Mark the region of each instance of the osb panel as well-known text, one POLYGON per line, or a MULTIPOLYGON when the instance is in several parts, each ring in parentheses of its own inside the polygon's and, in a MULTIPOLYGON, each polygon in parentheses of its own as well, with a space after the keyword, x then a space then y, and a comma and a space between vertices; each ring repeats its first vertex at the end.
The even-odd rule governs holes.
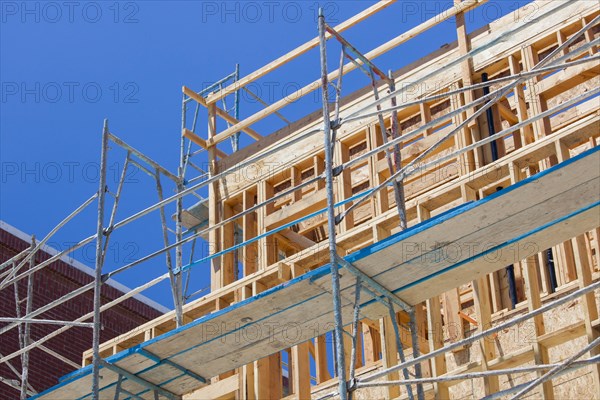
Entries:
MULTIPOLYGON (((589 367, 585 367, 561 376, 553 380, 554 391, 556 399, 596 399, 600 397, 594 391, 594 386, 589 367)), ((525 322, 506 329, 499 333, 495 341, 497 355, 508 354, 529 346, 535 341, 535 336, 532 319, 525 322)), ((580 298, 570 303, 563 305, 544 314, 544 321, 547 333, 582 320, 583 314, 580 298)), ((446 359, 448 371, 481 360, 480 346, 476 343, 460 351, 446 353, 446 359)), ((452 399, 468 399, 481 398, 485 396, 482 378, 464 381, 450 387, 450 394, 452 399)), ((587 341, 585 335, 561 345, 554 347, 549 350, 550 363, 557 363, 570 357, 586 345, 587 341)), ((521 373, 508 376, 499 376, 500 391, 530 381, 536 377, 536 373, 521 373)), ((385 388, 369 388, 355 391, 355 399, 386 399, 385 388)), ((534 399, 541 398, 541 389, 537 388, 524 397, 534 399)), ((334 388, 313 393, 313 398, 317 398, 326 393, 330 393, 334 388)), ((600 291, 596 291, 596 305, 600 308, 600 291)), ((520 365, 521 367, 535 365, 532 361, 520 365)), ((401 387, 401 393, 405 395, 405 389, 401 387)), ((588 358, 584 355, 582 359, 588 358)))

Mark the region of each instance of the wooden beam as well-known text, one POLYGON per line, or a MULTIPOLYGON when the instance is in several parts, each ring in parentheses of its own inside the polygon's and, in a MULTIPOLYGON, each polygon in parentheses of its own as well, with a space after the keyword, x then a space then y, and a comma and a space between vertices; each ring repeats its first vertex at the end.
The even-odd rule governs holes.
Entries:
POLYGON ((291 350, 293 383, 293 392, 297 400, 311 399, 311 388, 310 381, 311 377, 310 373, 309 354, 308 342, 303 343, 295 346, 293 346, 291 350))
POLYGON ((325 207, 327 199, 325 191, 318 191, 320 192, 313 193, 305 197, 301 200, 265 216, 265 225, 267 229, 272 229, 276 227, 292 221, 302 216, 318 210, 325 207))
MULTIPOLYGON (((396 343, 394 330, 392 321, 390 317, 385 317, 380 320, 380 328, 382 351, 383 368, 388 368, 398 364, 398 349, 396 343)), ((387 394, 386 399, 394 399, 400 395, 400 391, 398 386, 387 386, 386 390, 387 394)), ((399 372, 394 372, 387 375, 387 380, 399 380, 399 372)))
MULTIPOLYGON (((575 245, 574 248, 577 272, 580 288, 588 286, 593 282, 592 275, 592 267, 589 261, 587 247, 585 243, 585 235, 581 235, 573 239, 575 245)), ((593 326, 593 322, 599 318, 598 308, 596 302, 595 294, 592 292, 583 296, 581 305, 583 310, 587 342, 590 343, 600 336, 600 331, 593 326)), ((590 368, 592 375, 593 384, 595 388, 594 392, 600 393, 600 364, 594 364, 590 368)), ((600 354, 598 347, 594 347, 590 352, 590 356, 596 356, 600 354)))
POLYGON ((511 126, 517 124, 519 121, 519 119, 512 110, 504 104, 502 102, 498 101, 495 106, 497 106, 501 116, 507 121, 508 121, 511 126))
MULTIPOLYGON (((242 251, 243 257, 244 276, 247 276, 257 271, 258 263, 258 244, 254 242, 243 247, 242 251)), ((256 212, 254 212, 243 216, 243 240, 246 241, 256 237, 256 212)), ((247 210, 255 205, 254 193, 249 190, 243 191, 243 209, 247 210)))
MULTIPOLYGON (((429 342, 430 352, 434 351, 443 347, 444 345, 444 332, 441 312, 440 307, 440 300, 439 296, 435 296, 427 301, 428 326, 429 336, 429 342)), ((447 368, 445 355, 440 355, 431 359, 431 371, 433 377, 443 375, 447 372, 447 368)), ((446 399, 450 398, 449 391, 447 386, 434 383, 434 389, 437 399, 446 399)))
POLYGON ((327 349, 326 336, 322 335, 315 338, 314 337, 315 356, 315 365, 317 384, 319 384, 331 379, 331 376, 328 369, 327 354, 327 349))
MULTIPOLYGON (((183 85, 182 92, 208 109, 211 103, 207 103, 205 99, 193 90, 183 85)), ((225 111, 220 108, 215 106, 215 111, 217 116, 223 119, 230 124, 234 125, 239 123, 240 121, 225 111)), ((249 128, 239 129, 247 134, 256 140, 260 140, 263 136, 253 130, 249 128)), ((209 138, 208 145, 211 146, 214 144, 213 139, 209 138)))
POLYGON ((278 233, 283 237, 289 241, 293 243, 299 248, 303 250, 311 247, 315 245, 316 243, 310 239, 306 237, 301 234, 297 233, 290 229, 284 229, 278 233))
MULTIPOLYGON (((209 150, 209 147, 206 142, 206 141, 196 134, 186 128, 184 128, 182 134, 182 136, 186 138, 205 149, 209 150)), ((228 155, 221 150, 215 147, 215 154, 220 158, 226 158, 228 155)))
POLYGON ((235 399, 239 384, 239 375, 236 374, 226 378, 215 382, 196 391, 186 395, 182 398, 185 400, 198 399, 232 400, 235 399))
MULTIPOLYGON (((209 185, 208 191, 209 193, 209 227, 215 226, 221 219, 219 199, 219 182, 215 181, 209 185)), ((221 287, 222 276, 221 265, 221 260, 217 257, 210 260, 211 272, 211 292, 221 287)), ((219 229, 214 229, 209 232, 209 254, 214 254, 220 250, 219 241, 220 234, 219 229)), ((208 110, 208 136, 213 137, 216 133, 216 106, 212 105, 208 110)), ((208 149, 209 172, 212 177, 218 173, 218 168, 216 160, 217 156, 217 147, 208 149)))
MULTIPOLYGON (((521 263, 523 267, 523 271, 525 275, 528 309, 530 312, 542 306, 541 300, 540 291, 538 281, 538 271, 537 257, 531 256, 521 263)), ((539 338, 546 333, 545 328, 543 314, 533 318, 535 334, 535 341, 533 342, 534 360, 536 364, 548 364, 550 361, 549 353, 547 347, 542 344, 539 338)), ((554 398, 554 390, 552 381, 550 380, 542 384, 542 392, 545 399, 549 399, 554 398)), ((537 373, 538 377, 543 375, 543 371, 537 373)))

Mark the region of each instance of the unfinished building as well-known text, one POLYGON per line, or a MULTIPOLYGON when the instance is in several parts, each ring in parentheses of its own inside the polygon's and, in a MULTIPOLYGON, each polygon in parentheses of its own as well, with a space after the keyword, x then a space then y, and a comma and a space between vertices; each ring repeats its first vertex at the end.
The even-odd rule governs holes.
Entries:
MULTIPOLYGON (((318 20, 319 36, 244 78, 235 73, 206 89, 183 87, 180 168, 171 173, 103 127, 102 166, 106 166, 108 141, 126 149, 129 166, 144 169, 157 183, 159 202, 117 222, 116 212, 123 181, 108 200, 103 179, 95 196, 99 212, 97 233, 74 246, 97 241, 94 326, 94 341, 82 359, 83 366, 34 399, 112 399, 439 398, 599 398, 600 389, 599 320, 598 310, 600 266, 600 62, 600 5, 594 1, 535 1, 469 34, 464 15, 484 5, 486 0, 465 0, 366 53, 345 39, 342 33, 374 15, 388 11, 392 1, 381 1, 333 28, 322 14, 318 20), (176 309, 109 342, 100 343, 101 312, 120 300, 102 304, 99 292, 104 280, 158 256, 166 256, 167 272, 123 296, 131 296, 163 280, 170 280, 176 309), (320 77, 313 82, 243 119, 220 107, 220 102, 306 53, 320 49, 320 77), (151 212, 161 213, 166 247, 117 269, 104 265, 102 252, 113 231, 151 212), (456 21, 457 40, 390 74, 377 68, 377 58, 450 18, 456 21), (252 126, 318 91, 323 108, 272 133, 255 131, 252 126), (186 303, 183 293, 183 275, 209 262, 212 289, 206 296, 186 303), (344 97, 342 76, 354 70, 364 72, 368 86, 344 97), (185 264, 183 255, 200 237, 211 244, 185 264), (178 194, 163 199, 160 176, 171 180, 178 194), (207 186, 208 197, 187 208, 182 202, 207 186), (174 239, 170 238, 165 206, 175 204, 174 239), (208 128, 197 127, 198 116, 206 108, 208 128), (256 140, 238 149, 240 133, 256 140), (208 172, 195 161, 206 155, 208 172), (227 152, 222 144, 232 139, 234 152, 227 152), (110 200, 114 203, 110 214, 103 212, 110 200)), ((25 275, 21 270, 38 248, 34 247, 2 266, 0 289, 25 275)), ((4 362, 28 353, 43 337, 0 359, 4 362)))

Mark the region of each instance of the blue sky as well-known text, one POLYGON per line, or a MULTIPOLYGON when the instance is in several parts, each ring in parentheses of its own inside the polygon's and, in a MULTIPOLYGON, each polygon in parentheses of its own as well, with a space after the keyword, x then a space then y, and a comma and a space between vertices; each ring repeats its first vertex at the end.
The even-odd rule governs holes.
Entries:
MULTIPOLYGON (((102 122, 107 117, 112 132, 174 172, 179 162, 179 139, 181 123, 181 85, 198 90, 232 72, 239 62, 242 77, 317 35, 316 14, 321 5, 331 26, 336 25, 374 3, 370 1, 238 2, 233 1, 43 2, 1 1, 0 6, 0 164, 0 219, 40 238, 96 191, 102 122)), ((452 1, 405 1, 394 5, 343 35, 360 50, 366 52, 449 7, 452 1)), ((154 213, 114 234, 107 255, 106 270, 111 270, 162 247, 159 214, 154 213)), ((269 103, 319 78, 318 52, 314 50, 283 69, 257 82, 250 87, 269 103)), ((453 19, 374 61, 382 70, 397 69, 455 40, 453 19)), ((157 201, 153 180, 142 172, 131 170, 127 177, 117 221, 157 201)), ((49 244, 60 250, 95 232, 96 209, 94 204, 51 239, 49 244)), ((487 4, 466 16, 470 31, 522 5, 527 1, 500 1, 487 4)), ((167 271, 163 256, 116 277, 125 285, 135 287, 167 271)), ((113 145, 110 152, 108 181, 109 189, 115 192, 125 153, 113 145)), ((317 97, 309 96, 308 100, 282 111, 286 118, 293 121, 321 107, 317 97)), ((171 297, 167 285, 159 285, 143 293, 171 308, 171 297)), ((192 274, 190 287, 199 288, 208 285, 207 265, 198 265, 192 274)), ((369 82, 358 71, 344 78, 345 95, 369 82)), ((261 134, 269 134, 284 124, 274 116, 254 126, 261 134)), ((248 96, 242 96, 241 116, 246 118, 261 107, 248 96)), ((93 267, 93 245, 73 253, 74 257, 93 267)), ((331 70, 337 67, 339 54, 332 44, 329 56, 331 70)), ((165 196, 173 194, 173 185, 163 180, 165 196)), ((206 127, 205 112, 202 108, 198 127, 206 127)), ((167 209, 168 217, 175 211, 172 206, 167 209)))

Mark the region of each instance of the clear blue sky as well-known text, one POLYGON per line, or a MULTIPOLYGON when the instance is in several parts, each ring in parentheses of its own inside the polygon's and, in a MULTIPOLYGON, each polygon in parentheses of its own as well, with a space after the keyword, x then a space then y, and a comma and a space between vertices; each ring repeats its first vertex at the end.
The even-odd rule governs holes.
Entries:
MULTIPOLYGON (((175 173, 178 164, 181 117, 181 86, 186 85, 197 90, 231 72, 239 62, 242 77, 317 35, 316 15, 319 5, 324 7, 328 22, 334 25, 370 6, 372 1, 231 2, 153 1, 123 2, 25 2, 1 1, 0 6, 0 162, 0 218, 22 230, 41 238, 61 220, 96 191, 102 120, 108 118, 111 131, 175 173)), ((366 52, 449 7, 452 1, 401 2, 344 34, 357 48, 366 52)), ((115 235, 107 255, 106 269, 111 270, 161 247, 162 238, 158 213, 153 213, 115 235)), ((319 77, 318 51, 313 51, 279 73, 271 75, 251 87, 270 103, 319 77)), ((454 20, 450 20, 374 62, 384 70, 397 69, 455 40, 454 20)), ((129 174, 117 220, 156 202, 154 181, 139 171, 129 174)), ((49 243, 60 250, 95 232, 95 204, 57 234, 49 243)), ((501 1, 489 3, 469 15, 467 20, 470 31, 521 6, 528 1, 501 1)), ((134 287, 166 271, 164 257, 159 257, 118 277, 123 284, 134 287)), ((114 193, 125 154, 112 145, 109 162, 108 188, 114 193)), ((318 98, 281 112, 289 119, 294 120, 321 107, 318 98)), ((167 285, 160 285, 144 293, 167 306, 173 306, 167 285)), ((200 265, 192 273, 192 287, 204 287, 208 282, 207 265, 200 265)), ((345 94, 368 83, 365 77, 354 71, 345 82, 345 94)), ((267 134, 282 126, 276 118, 271 118, 255 126, 262 134, 267 134)), ((93 267, 93 245, 73 253, 74 257, 93 267)), ((260 106, 244 95, 241 107, 242 118, 251 114, 260 106)), ((332 70, 337 65, 339 53, 332 48, 329 57, 332 70)), ((166 195, 173 194, 173 186, 164 181, 166 195)), ((206 126, 205 111, 201 110, 200 128, 206 126)), ((174 207, 168 207, 167 216, 173 215, 174 207)))

